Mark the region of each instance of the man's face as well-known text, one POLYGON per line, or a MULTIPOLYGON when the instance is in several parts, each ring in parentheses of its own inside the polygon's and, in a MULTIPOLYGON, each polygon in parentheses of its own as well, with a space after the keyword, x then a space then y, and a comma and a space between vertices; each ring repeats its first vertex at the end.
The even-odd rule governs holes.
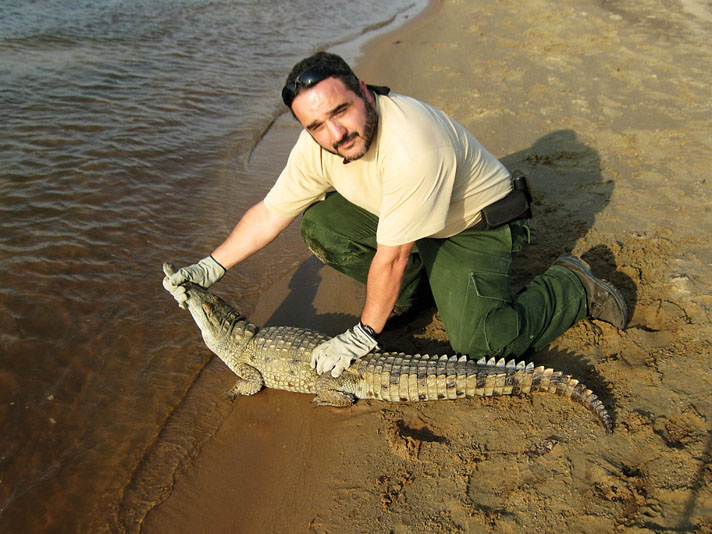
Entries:
POLYGON ((296 117, 319 145, 330 152, 340 156, 349 161, 359 159, 367 153, 377 129, 378 118, 373 97, 364 82, 360 82, 364 98, 353 92, 339 79, 331 77, 322 81, 313 87, 302 92, 293 100, 292 109, 296 117))

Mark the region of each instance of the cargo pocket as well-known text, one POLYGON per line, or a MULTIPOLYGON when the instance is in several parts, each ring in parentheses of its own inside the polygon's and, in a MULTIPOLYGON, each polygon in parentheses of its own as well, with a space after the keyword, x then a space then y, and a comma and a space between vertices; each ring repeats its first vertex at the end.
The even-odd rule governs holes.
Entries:
POLYGON ((468 286, 468 290, 473 290, 478 298, 489 299, 501 302, 511 303, 512 301, 510 278, 508 274, 492 273, 485 273, 481 272, 477 273, 471 272, 468 286))
POLYGON ((469 277, 467 291, 460 321, 459 341, 456 350, 474 357, 499 357, 507 352, 507 346, 518 337, 520 328, 519 315, 514 307, 509 274, 487 272, 472 272, 469 277))

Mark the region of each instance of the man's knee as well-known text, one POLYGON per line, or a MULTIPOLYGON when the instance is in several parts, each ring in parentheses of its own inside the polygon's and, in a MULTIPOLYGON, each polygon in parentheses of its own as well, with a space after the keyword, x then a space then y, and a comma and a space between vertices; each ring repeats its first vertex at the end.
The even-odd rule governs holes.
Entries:
POLYGON ((311 217, 308 216, 312 208, 309 208, 303 215, 300 225, 300 231, 302 239, 309 250, 324 264, 329 265, 333 263, 333 259, 330 256, 328 249, 333 248, 325 237, 322 226, 311 217))
POLYGON ((508 305, 491 308, 477 317, 471 316, 461 324, 456 335, 449 335, 454 350, 459 353, 468 355, 472 359, 483 357, 517 357, 526 351, 528 347, 522 338, 522 319, 515 306, 508 305))

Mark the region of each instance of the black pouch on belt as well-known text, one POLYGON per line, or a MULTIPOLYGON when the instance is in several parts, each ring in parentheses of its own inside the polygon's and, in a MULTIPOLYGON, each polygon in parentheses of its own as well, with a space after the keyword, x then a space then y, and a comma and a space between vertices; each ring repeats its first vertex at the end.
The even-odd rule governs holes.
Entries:
POLYGON ((515 171, 512 175, 513 190, 506 196, 482 209, 482 217, 487 229, 492 229, 511 222, 522 219, 527 219, 532 217, 531 205, 532 199, 527 184, 525 176, 519 171, 515 171))

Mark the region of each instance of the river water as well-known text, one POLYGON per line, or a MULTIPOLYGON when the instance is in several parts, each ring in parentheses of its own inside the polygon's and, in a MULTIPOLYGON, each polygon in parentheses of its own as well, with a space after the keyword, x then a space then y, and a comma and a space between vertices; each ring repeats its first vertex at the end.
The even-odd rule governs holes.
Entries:
MULTIPOLYGON (((170 477, 176 462, 170 446, 161 447, 162 430, 210 359, 194 329, 174 320, 179 310, 161 287, 161 263, 167 259, 181 265, 203 258, 227 234, 240 214, 263 196, 276 176, 249 167, 252 150, 282 110, 280 88, 293 63, 317 49, 354 41, 400 24, 424 8, 425 1, 263 0, 3 0, 0 11, 0 533, 132 531, 157 497, 150 488, 134 491, 148 450, 160 476, 170 477), (117 518, 118 509, 135 518, 133 523, 117 518)), ((233 301, 249 313, 262 290, 303 258, 304 251, 289 238, 227 275, 225 285, 233 291, 233 301)), ((171 431, 191 436, 204 431, 193 426, 171 431)))

